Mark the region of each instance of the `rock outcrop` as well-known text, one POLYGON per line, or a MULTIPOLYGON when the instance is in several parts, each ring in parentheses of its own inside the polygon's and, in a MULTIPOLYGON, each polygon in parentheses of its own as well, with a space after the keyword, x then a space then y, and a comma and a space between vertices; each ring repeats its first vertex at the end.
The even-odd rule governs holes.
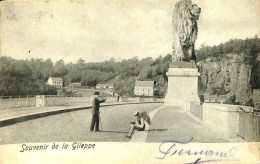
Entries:
POLYGON ((243 61, 244 59, 243 55, 233 54, 228 54, 221 58, 216 58, 212 57, 199 62, 197 64, 199 68, 199 72, 201 73, 199 80, 199 88, 200 92, 208 93, 208 95, 214 95, 223 99, 227 99, 231 96, 235 95, 235 102, 242 103, 248 99, 252 93, 252 86, 250 82, 251 78, 251 73, 252 69, 250 64, 247 64, 243 61))

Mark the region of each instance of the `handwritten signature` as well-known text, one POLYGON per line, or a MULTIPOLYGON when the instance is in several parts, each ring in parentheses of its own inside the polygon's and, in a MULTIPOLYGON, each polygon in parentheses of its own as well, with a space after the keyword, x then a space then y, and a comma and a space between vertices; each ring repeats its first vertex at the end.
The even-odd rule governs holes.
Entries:
POLYGON ((166 141, 160 144, 159 149, 160 154, 161 152, 161 157, 154 157, 158 159, 163 159, 167 156, 186 156, 184 155, 190 156, 194 156, 199 157, 193 162, 185 163, 187 164, 191 164, 206 163, 220 161, 241 161, 238 159, 233 159, 234 156, 237 150, 236 147, 232 147, 226 151, 216 151, 212 149, 204 149, 196 150, 186 149, 182 148, 183 145, 188 144, 194 139, 192 137, 190 140, 186 142, 170 141, 166 141), (205 160, 202 159, 203 155, 205 157, 212 157, 212 158, 205 160))

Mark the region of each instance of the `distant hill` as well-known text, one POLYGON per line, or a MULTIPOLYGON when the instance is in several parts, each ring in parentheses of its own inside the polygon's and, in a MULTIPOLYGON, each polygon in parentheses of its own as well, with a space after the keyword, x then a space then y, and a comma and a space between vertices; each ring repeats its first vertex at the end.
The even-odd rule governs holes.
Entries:
POLYGON ((50 59, 44 60, 40 59, 22 60, 16 60, 9 57, 0 57, 0 96, 30 95, 43 94, 57 94, 57 89, 46 84, 48 77, 52 76, 55 77, 62 77, 65 87, 71 83, 77 82, 81 83, 81 86, 95 87, 97 83, 109 83, 114 85, 115 91, 118 94, 122 96, 133 96, 134 85, 136 79, 142 80, 147 79, 155 80, 159 81, 158 86, 165 91, 159 93, 161 97, 165 92, 167 85, 164 84, 167 82, 166 72, 171 61, 171 55, 168 54, 164 57, 161 56, 155 59, 150 57, 139 60, 137 57, 119 62, 116 62, 112 59, 108 61, 97 63, 86 63, 83 59, 79 59, 76 64, 71 63, 65 64, 63 60, 57 61, 54 65, 50 59))
MULTIPOLYGON (((65 64, 63 60, 58 61, 54 64, 50 59, 44 60, 40 59, 22 60, 16 60, 9 57, 0 57, 0 96, 19 95, 52 94, 57 94, 56 88, 46 85, 47 80, 49 76, 62 77, 65 87, 71 83, 78 82, 82 87, 87 86, 91 88, 95 87, 97 83, 106 83, 113 84, 115 93, 124 96, 134 96, 134 86, 136 80, 156 80, 155 96, 165 96, 167 89, 167 78, 166 74, 172 59, 171 54, 165 56, 160 56, 155 59, 149 57, 139 60, 137 56, 130 59, 119 62, 115 62, 113 58, 107 61, 94 63, 89 63, 80 58, 77 63, 65 64)), ((216 46, 212 46, 202 45, 196 52, 197 60, 197 64, 201 73, 199 80, 199 92, 202 94, 206 93, 210 95, 220 96, 238 103, 244 102, 251 98, 252 89, 260 89, 260 39, 257 37, 243 40, 239 39, 234 39, 216 46)), ((81 90, 78 94, 87 95, 91 94, 81 90)))

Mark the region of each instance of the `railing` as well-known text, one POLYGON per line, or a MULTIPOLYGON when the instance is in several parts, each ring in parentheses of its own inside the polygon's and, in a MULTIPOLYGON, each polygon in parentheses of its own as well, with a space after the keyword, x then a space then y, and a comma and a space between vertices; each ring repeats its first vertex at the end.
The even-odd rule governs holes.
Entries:
POLYGON ((225 101, 222 99, 204 99, 204 102, 207 103, 223 103, 225 101))
POLYGON ((36 96, 30 95, 26 96, 1 96, 0 99, 0 109, 12 108, 25 107, 35 106, 36 104, 36 96))
MULTIPOLYGON (((27 107, 31 107, 36 106, 37 102, 37 96, 33 95, 28 95, 30 96, 1 96, 0 99, 0 109, 15 108, 27 107)), ((89 103, 90 101, 90 97, 69 97, 53 95, 44 95, 44 103, 43 101, 44 106, 55 106, 72 104, 81 103, 89 103)))
MULTIPOLYGON (((30 96, 4 96, 0 97, 0 109, 16 108, 25 107, 31 107, 38 106, 36 107, 45 106, 55 106, 70 105, 79 104, 83 103, 90 104, 92 99, 92 96, 85 97, 73 96, 68 97, 64 96, 50 95, 36 95, 38 96, 32 95, 28 95, 30 96)), ((119 103, 120 102, 137 102, 162 101, 161 99, 149 98, 128 97, 120 97, 119 103)), ((110 96, 112 97, 107 97, 106 103, 110 103, 117 102, 117 97, 114 97, 110 96)))
POLYGON ((83 103, 89 103, 90 101, 90 97, 72 97, 56 96, 52 96, 46 95, 45 98, 45 106, 55 106, 66 105, 70 104, 83 103))
POLYGON ((248 141, 252 141, 259 142, 260 140, 260 111, 258 112, 250 112, 240 111, 239 114, 239 135, 248 141))

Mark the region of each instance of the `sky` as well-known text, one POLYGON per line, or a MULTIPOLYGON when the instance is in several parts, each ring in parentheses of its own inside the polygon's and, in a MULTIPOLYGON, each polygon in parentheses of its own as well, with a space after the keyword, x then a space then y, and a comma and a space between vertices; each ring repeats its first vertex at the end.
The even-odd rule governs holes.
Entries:
MULTIPOLYGON (((83 0, 60 0, 28 1, 9 1, 1 2, 1 16, 0 25, 1 47, 0 56, 9 56, 16 59, 23 59, 40 58, 45 60, 49 58, 55 62, 61 59, 67 63, 71 62, 75 63, 81 58, 88 62, 99 62, 107 60, 113 57, 117 61, 132 58, 136 56, 140 59, 147 57, 151 57, 156 58, 172 52, 172 14, 176 0, 83 0)), ((195 47, 198 48, 203 44, 212 46, 236 38, 240 39, 251 38, 256 35, 260 36, 260 0, 193 0, 192 2, 198 5, 202 10, 198 24, 198 34, 195 47)))

